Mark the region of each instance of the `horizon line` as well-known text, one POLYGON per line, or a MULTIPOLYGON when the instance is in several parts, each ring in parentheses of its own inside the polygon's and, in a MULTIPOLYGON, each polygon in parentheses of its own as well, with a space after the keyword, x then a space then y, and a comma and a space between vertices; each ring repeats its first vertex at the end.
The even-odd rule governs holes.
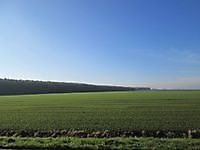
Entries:
POLYGON ((13 78, 3 77, 5 78, 0 77, 0 79, 5 80, 5 79, 10 80, 15 80, 30 81, 34 81, 47 82, 51 82, 66 83, 84 84, 92 85, 103 86, 115 86, 122 87, 137 88, 150 88, 152 90, 167 90, 165 91, 170 90, 200 90, 199 88, 164 88, 162 87, 158 88, 154 88, 150 86, 129 86, 121 84, 122 85, 118 84, 107 84, 101 83, 103 84, 89 82, 75 81, 69 81, 53 80, 38 79, 20 78, 13 78))

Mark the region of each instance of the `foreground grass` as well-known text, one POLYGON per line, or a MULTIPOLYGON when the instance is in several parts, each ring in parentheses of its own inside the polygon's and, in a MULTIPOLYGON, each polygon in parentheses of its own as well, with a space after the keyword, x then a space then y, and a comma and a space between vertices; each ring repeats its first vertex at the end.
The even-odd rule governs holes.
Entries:
POLYGON ((67 150, 74 149, 127 149, 154 149, 171 150, 175 149, 188 150, 195 150, 200 149, 200 139, 167 139, 145 138, 93 138, 84 138, 70 137, 48 138, 31 138, 9 137, 0 137, 0 148, 24 149, 69 149, 67 150))
POLYGON ((134 129, 150 130, 155 129, 180 130, 195 129, 200 127, 200 91, 137 91, 133 92, 110 92, 88 93, 79 93, 57 94, 36 95, 16 96, 0 96, 0 128, 31 129, 40 129, 44 130, 55 129, 93 129, 97 130, 104 129, 112 130, 119 129, 129 130, 134 129))

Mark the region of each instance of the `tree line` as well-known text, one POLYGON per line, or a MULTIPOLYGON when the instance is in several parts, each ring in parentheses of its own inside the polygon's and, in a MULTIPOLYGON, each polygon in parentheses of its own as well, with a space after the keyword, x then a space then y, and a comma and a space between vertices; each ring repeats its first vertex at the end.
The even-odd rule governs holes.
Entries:
POLYGON ((116 91, 124 91, 143 90, 150 90, 150 88, 145 88, 147 87, 142 88, 132 87, 110 86, 104 86, 88 84, 76 83, 55 82, 43 81, 23 80, 4 79, 0 79, 0 95, 12 95, 31 94, 39 94, 58 93, 62 93, 81 92, 97 92, 116 91))

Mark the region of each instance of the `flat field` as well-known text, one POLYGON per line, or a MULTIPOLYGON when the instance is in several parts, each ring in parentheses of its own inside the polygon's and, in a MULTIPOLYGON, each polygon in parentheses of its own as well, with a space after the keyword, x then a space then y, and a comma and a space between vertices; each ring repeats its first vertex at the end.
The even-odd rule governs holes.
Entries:
POLYGON ((42 130, 57 129, 91 129, 99 130, 103 129, 113 130, 117 129, 132 130, 138 129, 139 130, 181 130, 196 129, 200 127, 200 91, 135 91, 131 92, 105 92, 83 93, 54 94, 38 95, 10 96, 0 96, 0 129, 7 129, 11 128, 18 129, 38 129, 42 130))

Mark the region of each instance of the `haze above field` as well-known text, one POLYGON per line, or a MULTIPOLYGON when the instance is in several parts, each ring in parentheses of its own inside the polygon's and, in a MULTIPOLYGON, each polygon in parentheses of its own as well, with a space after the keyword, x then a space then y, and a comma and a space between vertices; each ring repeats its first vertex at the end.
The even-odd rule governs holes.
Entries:
POLYGON ((97 1, 89 0, 28 0, 30 1, 22 0, 0 0, 0 78, 28 79, 92 83, 97 84, 114 85, 135 86, 159 88, 200 89, 200 27, 200 1, 196 0, 169 0, 165 1, 155 0, 127 0, 123 1, 115 0, 101 0, 97 1))

